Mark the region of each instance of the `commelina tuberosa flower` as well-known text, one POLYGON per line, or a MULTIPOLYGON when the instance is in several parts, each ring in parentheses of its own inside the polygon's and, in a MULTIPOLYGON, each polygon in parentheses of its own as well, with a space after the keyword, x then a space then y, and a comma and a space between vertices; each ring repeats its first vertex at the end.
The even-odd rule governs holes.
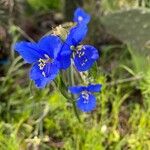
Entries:
POLYGON ((16 43, 14 47, 16 50, 23 58, 26 62, 33 65, 30 72, 30 77, 35 83, 38 88, 43 88, 55 78, 59 72, 60 66, 60 61, 58 61, 58 55, 60 51, 62 46, 62 42, 60 38, 56 36, 52 35, 49 35, 42 38, 36 43, 23 41, 19 42, 16 43))
POLYGON ((87 86, 75 86, 69 87, 70 92, 73 94, 77 94, 79 95, 77 99, 76 104, 79 109, 84 112, 89 112, 93 110, 96 106, 96 99, 94 95, 91 93, 96 92, 100 92, 101 90, 102 85, 100 84, 90 84, 87 86))

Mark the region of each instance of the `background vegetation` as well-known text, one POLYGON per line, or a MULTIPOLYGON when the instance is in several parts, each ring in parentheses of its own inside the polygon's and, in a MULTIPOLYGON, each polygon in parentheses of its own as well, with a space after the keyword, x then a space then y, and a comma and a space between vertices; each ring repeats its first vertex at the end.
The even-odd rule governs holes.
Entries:
POLYGON ((75 1, 45 0, 0 0, 0 150, 54 150, 58 149, 75 150, 150 150, 150 49, 150 0, 144 0, 79 0, 75 1), (24 39, 31 41, 38 39, 57 25, 69 20, 76 6, 83 6, 85 10, 91 14, 92 18, 89 28, 88 36, 86 40, 87 42, 96 46, 100 53, 101 59, 97 62, 98 70, 95 66, 90 71, 89 76, 92 76, 94 81, 103 84, 102 92, 97 94, 97 108, 91 113, 84 113, 80 112, 82 123, 79 123, 74 114, 72 106, 68 101, 53 84, 42 90, 38 90, 30 82, 28 76, 29 66, 25 64, 21 58, 17 56, 13 49, 13 45, 16 41, 24 39))

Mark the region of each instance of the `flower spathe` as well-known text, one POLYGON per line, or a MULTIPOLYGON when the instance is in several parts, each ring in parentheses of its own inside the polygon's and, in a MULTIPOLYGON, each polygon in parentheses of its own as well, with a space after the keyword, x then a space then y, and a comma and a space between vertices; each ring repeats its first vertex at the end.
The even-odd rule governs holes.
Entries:
POLYGON ((35 83, 38 88, 43 88, 56 77, 59 72, 60 67, 60 63, 57 59, 59 53, 62 46, 62 42, 59 37, 58 37, 54 35, 49 35, 42 38, 36 43, 29 42, 23 41, 16 43, 14 47, 16 51, 20 54, 27 63, 33 64, 33 65, 30 72, 30 77, 35 83))
POLYGON ((94 110, 94 109, 96 106, 96 99, 94 95, 91 93, 96 92, 102 91, 101 90, 102 85, 100 84, 90 84, 87 86, 75 86, 69 87, 70 92, 73 94, 77 94, 80 96, 77 98, 76 105, 81 111, 85 112, 89 112, 93 110, 94 110))

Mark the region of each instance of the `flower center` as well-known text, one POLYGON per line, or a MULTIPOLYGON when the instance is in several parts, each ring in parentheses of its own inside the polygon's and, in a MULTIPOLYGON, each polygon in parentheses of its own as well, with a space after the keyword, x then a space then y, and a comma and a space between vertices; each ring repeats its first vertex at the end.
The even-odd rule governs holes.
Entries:
MULTIPOLYGON (((53 61, 52 60, 47 54, 44 54, 44 58, 45 56, 44 60, 43 58, 41 58, 38 60, 39 64, 38 65, 40 70, 43 70, 46 64, 53 61)), ((42 71, 42 75, 45 77, 46 76, 44 71, 42 71)))
POLYGON ((82 96, 83 100, 84 99, 83 103, 89 103, 89 97, 90 93, 87 91, 82 91, 81 95, 82 93, 82 96))
POLYGON ((82 56, 84 56, 85 52, 83 51, 77 51, 77 54, 80 59, 82 56))
POLYGON ((87 56, 85 56, 86 51, 85 53, 85 47, 82 45, 80 45, 76 47, 72 45, 71 47, 70 45, 70 49, 74 51, 73 55, 74 53, 73 57, 74 56, 76 55, 79 59, 80 58, 81 67, 82 66, 86 65, 86 64, 88 60, 87 56))
POLYGON ((78 58, 80 58, 81 67, 82 66, 84 66, 88 60, 87 57, 86 55, 85 57, 85 51, 82 51, 78 50, 76 54, 77 54, 78 58))

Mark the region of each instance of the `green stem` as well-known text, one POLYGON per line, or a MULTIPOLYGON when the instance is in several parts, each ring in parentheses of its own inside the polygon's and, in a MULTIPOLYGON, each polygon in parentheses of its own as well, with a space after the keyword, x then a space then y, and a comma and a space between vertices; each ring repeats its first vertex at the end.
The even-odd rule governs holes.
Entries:
POLYGON ((107 83, 105 85, 111 86, 119 84, 127 83, 128 82, 137 81, 143 79, 143 76, 137 75, 139 76, 129 77, 131 78, 119 79, 119 80, 107 83))
MULTIPOLYGON (((75 99, 74 95, 71 94, 72 99, 71 100, 73 106, 74 112, 79 122, 81 122, 80 115, 79 117, 78 111, 76 106, 76 102, 73 100, 75 99)), ((73 67, 73 66, 72 64, 69 70, 69 74, 68 72, 69 76, 69 82, 71 86, 73 86, 75 82, 74 81, 73 67)))
MULTIPOLYGON (((78 111, 76 107, 76 103, 74 95, 71 94, 71 95, 66 92, 67 90, 68 92, 68 87, 66 87, 66 86, 61 78, 63 76, 60 76, 61 85, 60 87, 55 79, 53 83, 55 84, 55 86, 61 93, 66 99, 70 100, 70 101, 72 104, 74 112, 79 122, 81 122, 81 120, 79 116, 78 111)), ((74 84, 74 77, 73 70, 73 66, 70 66, 72 67, 68 69, 67 72, 68 81, 70 86, 73 86, 74 84)))
POLYGON ((73 66, 72 64, 69 71, 70 79, 70 85, 73 86, 75 84, 74 79, 74 77, 73 66))
POLYGON ((79 122, 81 123, 81 120, 77 110, 75 101, 74 100, 74 96, 73 99, 71 101, 73 106, 74 112, 79 122))

